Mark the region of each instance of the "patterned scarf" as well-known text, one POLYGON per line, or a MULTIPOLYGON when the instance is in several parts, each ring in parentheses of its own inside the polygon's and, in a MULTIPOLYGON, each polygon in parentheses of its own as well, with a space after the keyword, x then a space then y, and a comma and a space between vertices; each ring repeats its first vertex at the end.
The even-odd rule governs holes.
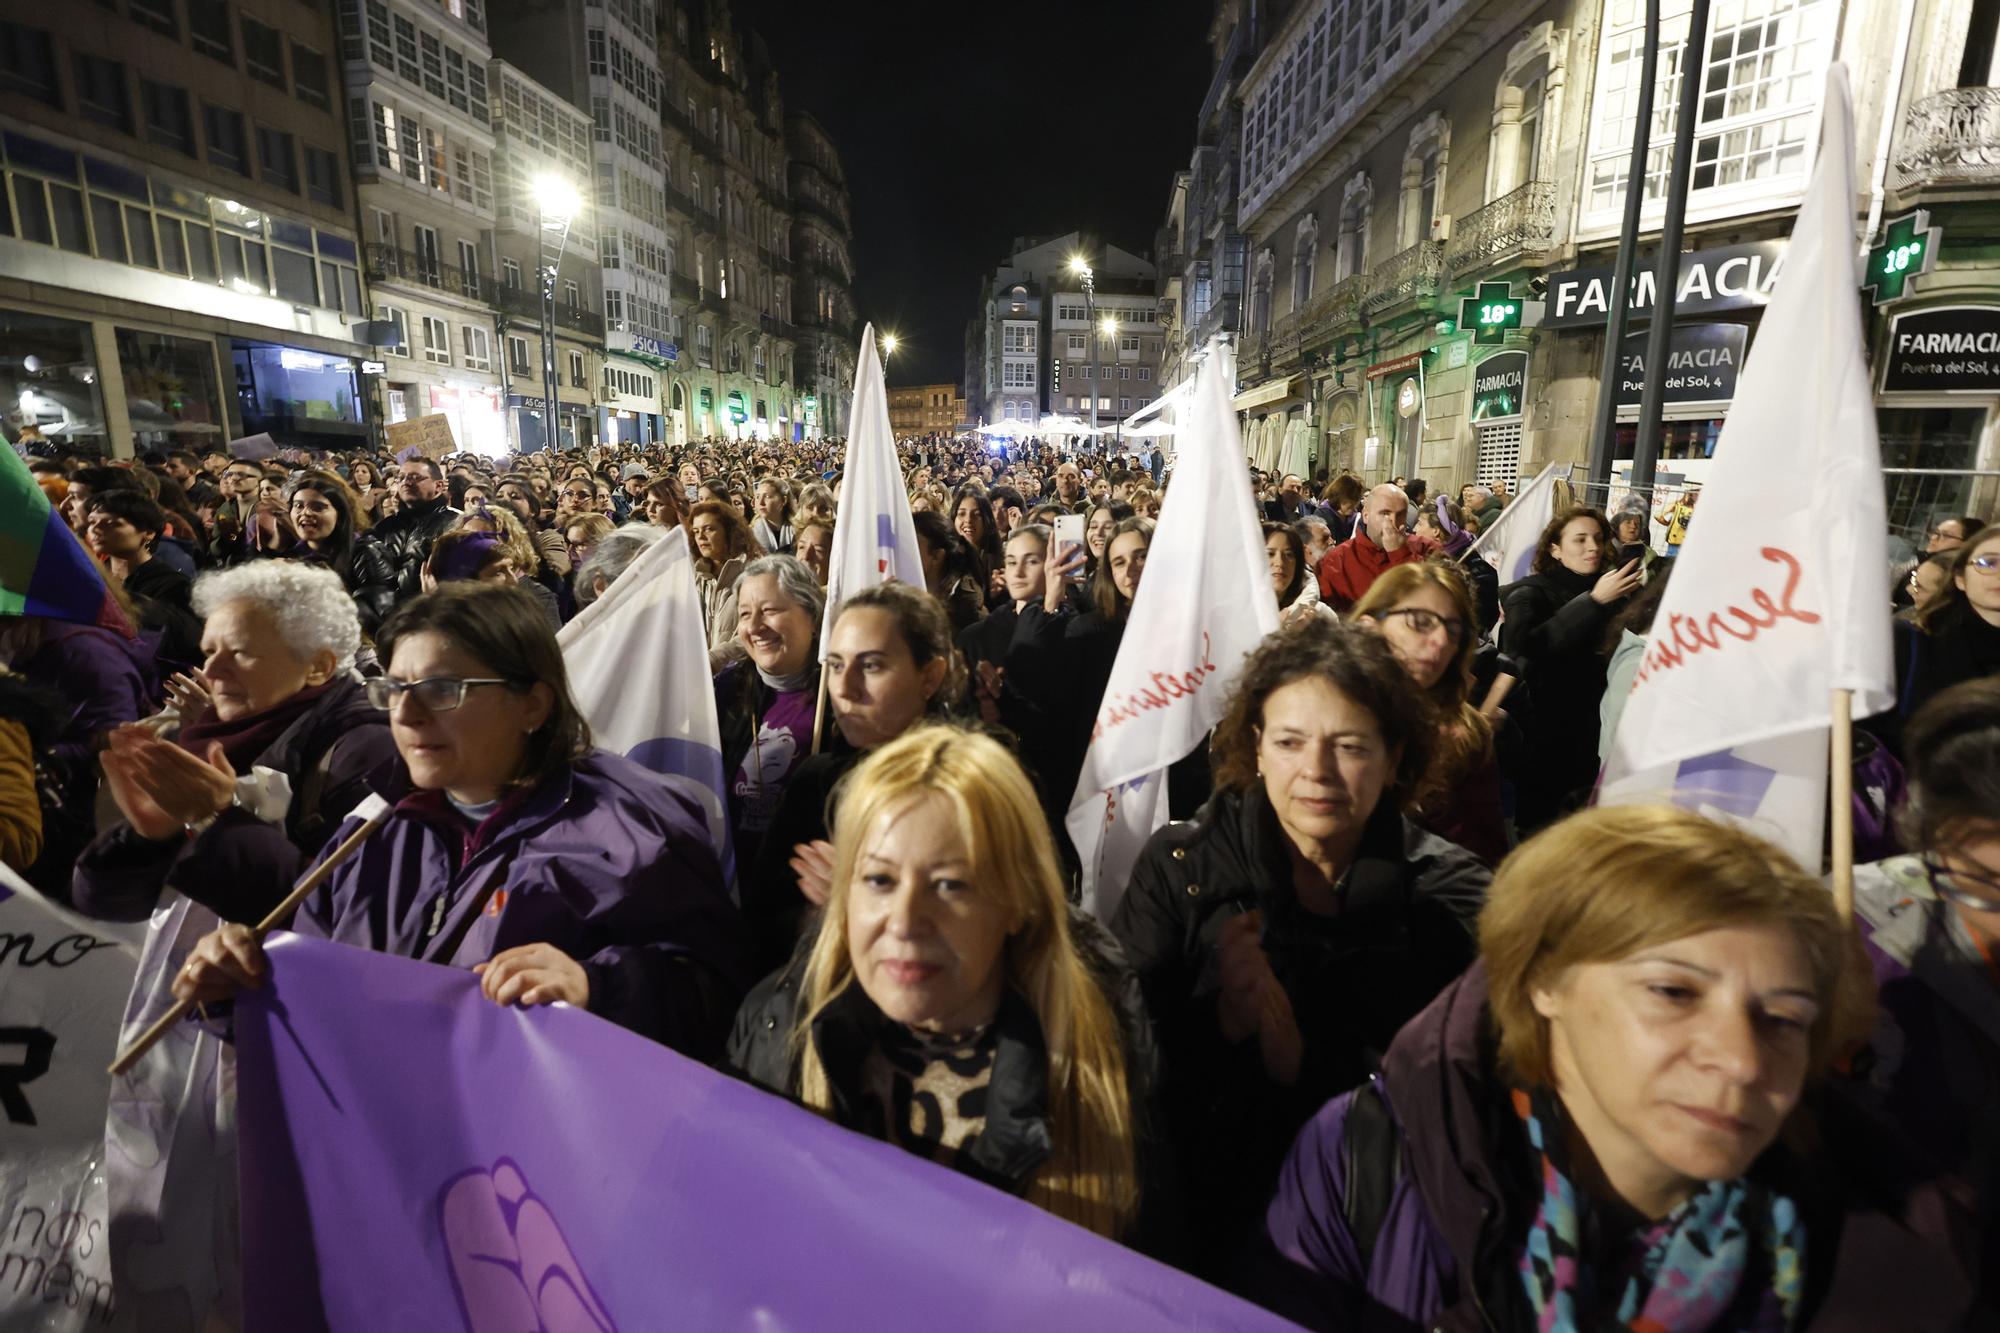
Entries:
POLYGON ((1541 1333, 1578 1333, 1582 1330, 1629 1330, 1633 1333, 1698 1333, 1712 1328, 1772 1333, 1793 1328, 1802 1292, 1805 1231, 1793 1202, 1741 1179, 1711 1183, 1665 1218, 1634 1234, 1628 1258, 1609 1274, 1592 1273, 1584 1244, 1588 1206, 1564 1170, 1559 1108, 1548 1089, 1531 1094, 1516 1089, 1511 1096, 1540 1166, 1544 1192, 1519 1259, 1519 1272, 1541 1333), (1769 1285, 1760 1291, 1749 1278, 1754 1268, 1769 1285))

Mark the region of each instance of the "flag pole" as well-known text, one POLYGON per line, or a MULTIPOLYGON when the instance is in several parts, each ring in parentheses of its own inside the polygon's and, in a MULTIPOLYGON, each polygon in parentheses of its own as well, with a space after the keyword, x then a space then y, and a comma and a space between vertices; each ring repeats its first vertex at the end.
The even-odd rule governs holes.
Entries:
MULTIPOLYGON (((307 896, 323 884, 339 866, 388 820, 395 807, 387 805, 344 841, 324 860, 303 877, 287 896, 253 928, 253 937, 261 942, 269 932, 290 916, 307 896)), ((193 1000, 180 1000, 119 1054, 107 1071, 114 1076, 122 1075, 130 1069, 177 1024, 196 1007, 193 1000)))
POLYGON ((1831 807, 1832 885, 1836 908, 1844 922, 1852 922, 1854 908, 1853 767, 1852 691, 1838 688, 1831 691, 1830 790, 1831 807))
POLYGON ((819 674, 812 740, 810 754, 816 755, 821 752, 824 719, 828 696, 827 674, 823 662, 819 674))

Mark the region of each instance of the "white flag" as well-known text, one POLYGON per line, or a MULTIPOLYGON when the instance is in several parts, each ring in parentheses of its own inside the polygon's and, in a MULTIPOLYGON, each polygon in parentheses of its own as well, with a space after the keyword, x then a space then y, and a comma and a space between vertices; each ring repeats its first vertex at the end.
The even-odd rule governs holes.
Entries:
POLYGON ((1789 848, 1811 869, 1820 865, 1823 799, 1802 810, 1803 793, 1824 789, 1832 690, 1852 690, 1855 717, 1881 712, 1894 704, 1891 628, 1880 580, 1887 565, 1885 500, 1857 294, 1851 99, 1844 65, 1830 69, 1820 148, 1788 249, 1787 263, 1742 371, 1739 388, 1714 453, 1713 466, 1608 755, 1601 802, 1668 799, 1736 817, 1789 848))
POLYGON ((1482 532, 1467 553, 1477 553, 1498 572, 1500 584, 1508 585, 1529 576, 1542 533, 1554 515, 1557 481, 1566 481, 1572 472, 1570 463, 1552 463, 1546 466, 1482 532))
POLYGON ((690 779, 697 787, 727 881, 734 879, 720 738, 702 616, 685 529, 677 525, 635 559, 598 599, 564 627, 558 636, 573 695, 599 744, 658 772, 690 779))
POLYGON ((1230 394, 1234 381, 1234 349, 1218 342, 1209 349, 1179 433, 1179 467, 1172 479, 1065 823, 1082 859, 1083 907, 1105 920, 1116 906, 1144 841, 1166 821, 1165 770, 1200 744, 1221 715, 1245 656, 1278 626, 1278 611, 1230 394))
POLYGON ((842 474, 833 547, 829 560, 827 596, 819 648, 822 663, 841 601, 853 592, 894 579, 921 589, 927 586, 914 524, 890 426, 883 369, 871 323, 864 328, 859 349, 848 440, 842 474))

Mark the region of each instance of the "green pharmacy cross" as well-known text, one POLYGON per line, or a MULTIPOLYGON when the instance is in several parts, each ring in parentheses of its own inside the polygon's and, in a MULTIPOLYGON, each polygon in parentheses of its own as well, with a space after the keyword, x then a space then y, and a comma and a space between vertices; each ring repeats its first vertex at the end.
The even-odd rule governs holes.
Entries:
POLYGON ((1460 328, 1473 330, 1475 344, 1503 343, 1507 330, 1520 328, 1522 321, 1521 302, 1514 298, 1509 283, 1478 283, 1475 295, 1462 298, 1458 323, 1460 328))
POLYGON ((1902 298, 1912 277, 1930 272, 1939 245, 1940 229, 1929 226, 1928 211, 1920 209, 1890 221, 1886 229, 1881 244, 1870 250, 1863 288, 1871 292, 1873 304, 1878 306, 1902 298))

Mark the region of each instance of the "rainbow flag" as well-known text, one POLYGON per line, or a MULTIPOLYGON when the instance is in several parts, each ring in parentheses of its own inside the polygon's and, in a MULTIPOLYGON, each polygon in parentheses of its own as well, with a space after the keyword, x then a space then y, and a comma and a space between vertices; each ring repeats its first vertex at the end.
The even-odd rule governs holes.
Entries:
POLYGON ((134 630, 110 590, 97 563, 53 507, 19 455, 10 447, 0 447, 0 615, 36 615, 77 623, 101 626, 132 638, 134 630))

